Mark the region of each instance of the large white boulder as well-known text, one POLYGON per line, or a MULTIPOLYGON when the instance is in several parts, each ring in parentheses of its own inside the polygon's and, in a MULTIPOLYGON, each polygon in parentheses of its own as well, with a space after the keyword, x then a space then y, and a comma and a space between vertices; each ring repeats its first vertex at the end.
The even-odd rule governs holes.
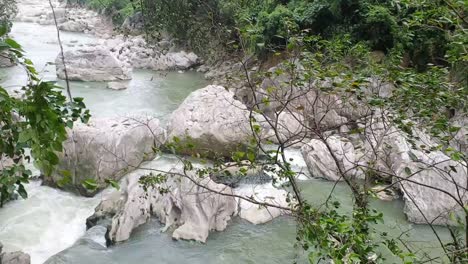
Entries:
MULTIPOLYGON (((67 71, 69 80, 84 81, 114 81, 127 80, 131 79, 131 71, 127 68, 107 50, 102 48, 89 48, 85 49, 82 49, 64 52, 66 69, 67 71)), ((61 54, 59 54, 55 60, 58 79, 65 79, 65 68, 63 64, 61 54)))
POLYGON ((214 230, 221 231, 225 229, 229 220, 237 213, 237 204, 235 199, 229 195, 233 193, 230 187, 216 183, 208 178, 200 179, 192 175, 184 176, 174 173, 167 174, 167 181, 144 188, 139 181, 142 174, 141 170, 127 176, 121 185, 121 190, 115 197, 108 200, 103 200, 96 210, 95 214, 89 218, 88 222, 97 223, 100 218, 111 217, 111 222, 108 226, 108 241, 114 243, 127 240, 130 236, 133 229, 147 222, 152 215, 158 216, 160 221, 165 224, 164 231, 174 226, 172 237, 176 239, 194 240, 202 242, 206 242, 209 232, 214 230))
POLYGON ((194 144, 194 150, 186 150, 183 152, 190 153, 195 152, 211 156, 217 155, 230 156, 234 152, 247 144, 252 135, 249 118, 249 111, 246 110, 246 106, 239 101, 234 99, 234 94, 223 87, 211 85, 191 93, 180 106, 177 110, 174 111, 169 121, 168 128, 168 141, 176 137, 182 140, 186 139, 194 144))
MULTIPOLYGON (((393 165, 392 167, 397 177, 393 180, 398 182, 398 186, 403 194, 405 205, 404 211, 407 216, 409 221, 416 223, 425 224, 429 223, 436 224, 453 224, 450 218, 450 214, 459 212, 463 210, 458 202, 466 205, 468 202, 468 190, 466 189, 468 178, 468 173, 465 165, 462 161, 458 162, 453 160, 441 151, 432 151, 427 153, 423 151, 413 148, 402 133, 396 133, 386 138, 387 144, 392 147, 390 158, 393 165)), ((423 134, 419 132, 419 138, 424 138, 423 134)), ((424 143, 417 142, 417 146, 424 143)), ((427 148, 431 147, 430 143, 427 148)))
POLYGON ((239 205, 239 216, 244 219, 254 224, 263 224, 269 222, 275 218, 289 213, 289 210, 283 208, 289 208, 289 203, 287 202, 288 194, 285 190, 276 188, 270 183, 259 185, 243 185, 238 188, 234 189, 234 194, 251 199, 259 203, 251 202, 245 199, 238 199, 239 205), (270 204, 274 206, 263 206, 261 203, 270 204))
POLYGON ((343 180, 343 174, 347 177, 356 177, 361 175, 357 169, 357 159, 355 150, 353 144, 345 138, 337 136, 331 136, 326 139, 326 144, 321 140, 317 139, 313 139, 302 147, 301 150, 305 161, 312 176, 317 177, 322 177, 332 181, 339 181, 343 180))
POLYGON ((63 152, 59 154, 59 165, 51 177, 46 177, 46 181, 54 185, 60 183, 64 176, 71 175, 71 183, 65 185, 77 189, 82 195, 94 195, 96 191, 105 187, 107 179, 114 180, 118 180, 127 173, 134 170, 144 161, 153 159, 155 157, 154 148, 159 147, 164 140, 164 131, 160 125, 158 120, 154 118, 140 116, 142 117, 123 117, 107 119, 96 119, 92 120, 87 124, 77 123, 69 133, 69 138, 63 143, 63 152), (98 185, 94 192, 82 187, 82 182, 88 179, 94 179, 98 185))

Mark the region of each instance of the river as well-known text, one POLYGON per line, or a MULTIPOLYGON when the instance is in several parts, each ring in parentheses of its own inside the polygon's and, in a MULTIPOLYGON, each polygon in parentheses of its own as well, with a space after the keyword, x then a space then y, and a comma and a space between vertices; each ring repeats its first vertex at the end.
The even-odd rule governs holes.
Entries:
MULTIPOLYGON (((84 198, 52 188, 41 186, 39 181, 35 181, 28 185, 29 199, 12 201, 0 209, 0 240, 4 245, 6 251, 23 250, 31 255, 33 264, 42 264, 50 257, 64 250, 52 263, 70 263, 77 264, 100 263, 137 263, 141 264, 160 263, 291 263, 299 255, 299 262, 305 262, 302 251, 294 248, 296 226, 292 218, 281 217, 268 224, 256 226, 235 218, 224 232, 215 232, 211 234, 206 244, 184 241, 173 241, 170 235, 159 231, 160 225, 156 219, 136 230, 130 240, 107 249, 93 248, 86 244, 78 244, 69 249, 85 232, 85 219, 90 216, 104 194, 99 194, 93 198, 84 198)), ((201 74, 189 71, 184 73, 171 72, 166 74, 145 70, 134 70, 129 89, 121 91, 108 90, 105 83, 87 82, 71 82, 72 96, 84 97, 87 106, 94 117, 108 117, 140 113, 148 113, 164 120, 192 91, 204 87, 207 83, 201 74)), ((34 62, 44 80, 56 80, 55 67, 49 63, 54 61, 59 51, 56 35, 55 27, 31 23, 15 22, 11 36, 23 46, 27 56, 34 62)), ((378 229, 395 235, 407 230, 408 239, 419 246, 429 248, 436 247, 435 238, 428 226, 414 225, 407 222, 403 213, 403 205, 401 201, 385 202, 376 200, 371 203, 385 214, 385 224, 378 224, 378 229)), ((306 198, 313 203, 319 203, 324 200, 333 184, 319 179, 301 182, 306 198)), ((11 91, 19 88, 25 81, 25 74, 19 66, 0 70, 1 85, 11 91)), ((63 32, 62 39, 65 49, 73 49, 91 43, 98 43, 98 39, 91 35, 63 32)), ((345 210, 350 210, 350 193, 344 185, 339 184, 336 199, 342 202, 345 210)), ((170 156, 164 156, 150 162, 152 166, 167 166, 174 162, 170 156)), ((289 154, 295 157, 299 156, 296 151, 289 154)), ((438 250, 432 250, 430 254, 437 254, 438 250)), ((58 85, 64 85, 63 81, 58 81, 58 85)))

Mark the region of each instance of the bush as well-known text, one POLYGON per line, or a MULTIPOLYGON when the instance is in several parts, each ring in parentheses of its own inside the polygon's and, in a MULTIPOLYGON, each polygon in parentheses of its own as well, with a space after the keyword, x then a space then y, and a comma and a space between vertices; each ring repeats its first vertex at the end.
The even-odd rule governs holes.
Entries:
POLYGON ((357 27, 356 35, 358 40, 364 40, 368 41, 370 48, 376 50, 387 51, 392 48, 393 48, 395 39, 394 35, 397 30, 397 24, 395 18, 391 13, 389 9, 383 6, 377 5, 371 5, 368 11, 365 15, 364 22, 357 27))

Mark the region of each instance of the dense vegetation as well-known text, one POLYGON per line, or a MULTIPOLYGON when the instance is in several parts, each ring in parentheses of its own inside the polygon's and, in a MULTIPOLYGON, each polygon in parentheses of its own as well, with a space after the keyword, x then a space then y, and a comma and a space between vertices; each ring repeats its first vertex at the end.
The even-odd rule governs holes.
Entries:
POLYGON ((166 32, 179 39, 181 44, 187 45, 199 53, 210 56, 207 48, 218 49, 222 47, 227 50, 238 48, 241 41, 246 43, 248 50, 260 54, 284 50, 290 37, 296 35, 320 36, 326 39, 332 39, 338 36, 348 35, 352 43, 364 43, 372 50, 377 50, 389 53, 395 49, 403 51, 407 62, 420 69, 425 69, 428 63, 447 66, 452 58, 446 56, 466 57, 466 49, 467 39, 464 27, 466 23, 466 2, 461 0, 437 0, 433 1, 417 0, 394 0, 390 1, 374 0, 262 0, 244 1, 210 0, 206 1, 196 0, 191 1, 183 0, 168 1, 163 0, 70 0, 86 4, 93 8, 101 10, 121 21, 135 12, 143 12, 148 29, 153 32, 166 32))

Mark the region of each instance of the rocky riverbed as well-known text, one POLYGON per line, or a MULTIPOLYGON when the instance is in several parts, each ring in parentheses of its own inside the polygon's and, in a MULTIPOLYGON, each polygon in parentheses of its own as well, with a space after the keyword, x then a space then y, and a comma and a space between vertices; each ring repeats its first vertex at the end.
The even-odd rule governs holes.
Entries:
MULTIPOLYGON (((322 202, 336 181, 343 181, 340 169, 348 171, 350 177, 363 178, 362 172, 353 169, 355 164, 376 164, 381 171, 389 171, 404 179, 407 168, 416 170, 420 164, 415 159, 430 165, 416 180, 430 186, 437 186, 449 193, 455 192, 458 185, 466 186, 466 170, 441 152, 430 153, 412 151, 410 142, 398 129, 386 127, 385 117, 375 124, 373 140, 367 141, 348 132, 353 128, 343 123, 368 124, 361 109, 352 102, 342 102, 337 95, 327 95, 316 89, 292 102, 295 110, 283 112, 272 125, 278 105, 263 103, 264 115, 249 112, 252 97, 262 98, 266 93, 251 94, 241 81, 231 88, 222 76, 239 69, 239 64, 225 62, 211 67, 201 66, 198 71, 208 73, 204 76, 193 71, 203 62, 195 53, 178 49, 169 38, 149 45, 142 36, 115 35, 109 21, 92 11, 68 7, 61 1, 52 1, 65 50, 62 58, 55 35, 55 22, 47 1, 19 0, 19 15, 10 34, 22 44, 45 80, 61 80, 68 75, 74 96, 83 96, 93 116, 88 124, 77 124, 69 133, 57 170, 52 177, 43 181, 48 187, 35 182, 28 186, 30 199, 13 201, 0 210, 0 240, 8 252, 20 250, 30 255, 33 263, 129 263, 130 259, 144 264, 153 263, 156 256, 167 264, 190 260, 194 263, 239 263, 239 255, 245 263, 284 263, 296 257, 304 262, 304 252, 293 249, 295 225, 285 209, 293 202, 272 168, 247 168, 248 179, 236 181, 235 176, 226 180, 212 175, 200 178, 192 172, 184 170, 185 166, 178 155, 199 153, 208 158, 228 157, 234 152, 246 149, 246 144, 253 135, 250 121, 255 120, 261 132, 257 135, 267 148, 274 148, 277 143, 289 138, 299 141, 286 150, 284 159, 291 163, 307 200, 313 204, 322 202), (306 135, 301 124, 317 125, 316 120, 322 120, 331 131, 325 141, 306 135), (175 138, 182 142, 194 144, 190 148, 173 152, 177 155, 161 153, 160 149, 175 138), (394 146, 393 152, 385 158, 367 155, 376 142, 381 146, 394 146), (151 173, 166 180, 149 186, 142 186, 139 181, 151 173), (453 167, 452 181, 440 177, 437 170, 444 166, 453 167), (66 186, 58 184, 65 171, 69 171, 72 179, 66 186), (96 186, 92 192, 82 186, 85 179, 92 179, 96 186), (119 189, 108 188, 109 180, 119 183, 119 189), (203 77, 210 78, 220 85, 208 85, 203 77), (272 131, 275 127, 280 134, 276 137, 272 131), (345 104, 345 108, 328 109, 345 104), (252 201, 270 204, 260 206, 252 201), (333 151, 334 157, 328 151, 328 145, 333 151), (60 190, 58 186, 75 194, 60 190), (311 101, 322 103, 311 105, 311 101)), ((413 226, 407 219, 414 223, 424 223, 421 212, 438 224, 447 223, 454 204, 446 194, 406 182, 392 186, 390 194, 401 194, 401 201, 390 195, 380 197, 388 202, 373 200, 372 205, 385 212, 386 224, 379 227, 395 234, 407 230, 420 246, 433 246, 433 235, 427 226, 413 226)), ((26 81, 18 66, 2 70, 2 83, 11 93, 26 81)), ((277 97, 285 95, 282 82, 289 76, 278 76, 258 80, 264 90, 273 85, 279 86, 277 97)), ((344 204, 343 210, 351 210, 350 194, 345 185, 337 182, 338 200, 344 204)), ((372 84, 366 92, 388 96, 393 87, 387 85, 376 92, 372 84)), ((193 165, 198 168, 210 167, 212 163, 193 159, 193 165)), ((431 142, 420 130, 420 140, 431 142)), ((387 150, 382 147, 375 153, 380 154, 387 150)), ((242 168, 230 168, 236 173, 242 168)), ((388 184, 396 179, 386 178, 388 184)))

